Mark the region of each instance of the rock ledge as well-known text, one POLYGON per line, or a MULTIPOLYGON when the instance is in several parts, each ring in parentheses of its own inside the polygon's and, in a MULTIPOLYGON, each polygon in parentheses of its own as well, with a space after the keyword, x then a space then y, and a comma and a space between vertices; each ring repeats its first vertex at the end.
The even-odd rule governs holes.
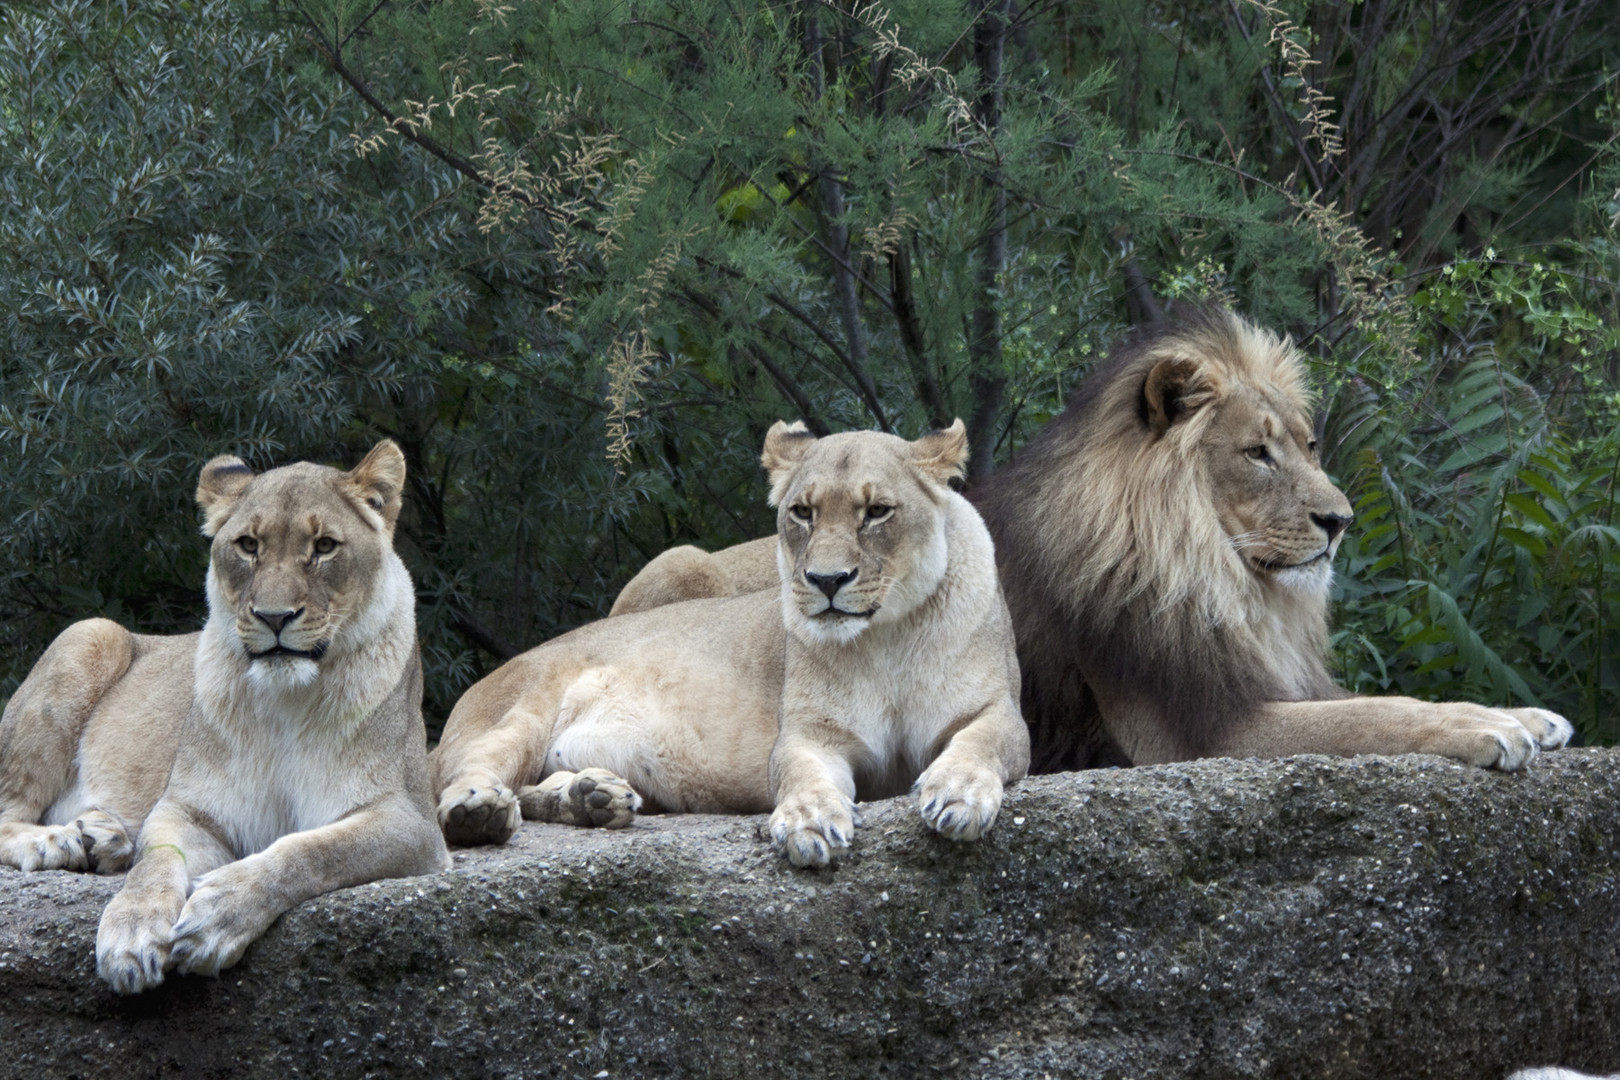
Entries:
POLYGON ((138 1000, 112 996, 93 973, 94 927, 119 880, 0 870, 7 916, 0 928, 0 1077, 520 1076, 1045 1077, 1499 1078, 1518 1065, 1557 1063, 1599 1072, 1620 1068, 1620 750, 1547 753, 1522 775, 1487 773, 1425 757, 1213 762, 1035 778, 1015 788, 990 839, 958 846, 924 831, 907 799, 870 805, 853 855, 830 873, 791 871, 766 847, 759 818, 647 818, 621 834, 527 825, 507 848, 462 853, 448 875, 379 883, 322 897, 288 914, 222 979, 181 978, 138 1000))

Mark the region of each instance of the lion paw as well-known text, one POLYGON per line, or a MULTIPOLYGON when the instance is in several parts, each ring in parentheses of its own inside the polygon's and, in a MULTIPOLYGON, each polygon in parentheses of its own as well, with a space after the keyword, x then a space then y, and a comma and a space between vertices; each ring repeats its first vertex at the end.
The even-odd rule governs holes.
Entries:
POLYGON ((853 803, 840 792, 792 794, 780 800, 769 823, 773 845, 784 854, 793 865, 801 867, 823 867, 848 848, 857 820, 853 803))
POLYGON ((237 963, 249 945, 261 936, 280 913, 266 898, 266 891, 256 885, 254 872, 247 861, 227 865, 198 878, 174 926, 170 956, 172 967, 179 972, 213 976, 237 963))
POLYGON ((97 974, 117 993, 125 995, 138 993, 162 984, 169 957, 172 935, 170 919, 160 911, 149 910, 137 901, 129 900, 122 891, 107 907, 99 925, 96 943, 97 974))
POLYGON ((1508 711, 1467 703, 1435 704, 1443 719, 1443 726, 1420 749, 1453 758, 1471 765, 1509 771, 1521 769, 1537 756, 1539 749, 1538 740, 1508 711))
POLYGON ((46 826, 14 824, 8 827, 5 841, 0 844, 0 864, 10 865, 24 871, 63 869, 81 871, 87 868, 85 846, 80 831, 74 826, 46 826))
POLYGON ((1500 709, 1495 711, 1507 714, 1527 730, 1543 750, 1559 749, 1567 745, 1574 734, 1573 725, 1561 715, 1544 709, 1529 707, 1500 709))
POLYGON ((503 843, 515 833, 520 819, 518 800, 511 790, 502 785, 461 785, 451 787, 444 792, 437 811, 439 824, 448 842, 455 845, 468 846, 503 843))
POLYGON ((956 766, 941 766, 938 762, 925 771, 914 786, 918 799, 919 811, 924 822, 947 838, 960 841, 976 840, 989 830, 998 816, 1003 796, 1003 785, 999 775, 988 770, 956 766))
POLYGON ((628 781, 605 769, 589 768, 574 774, 560 789, 545 784, 520 789, 519 798, 523 819, 588 827, 615 829, 629 826, 642 805, 642 799, 631 787, 628 781))
POLYGON ((134 845, 123 823, 116 816, 101 810, 90 810, 73 822, 82 837, 82 844, 88 868, 100 874, 113 874, 127 871, 133 859, 134 845))

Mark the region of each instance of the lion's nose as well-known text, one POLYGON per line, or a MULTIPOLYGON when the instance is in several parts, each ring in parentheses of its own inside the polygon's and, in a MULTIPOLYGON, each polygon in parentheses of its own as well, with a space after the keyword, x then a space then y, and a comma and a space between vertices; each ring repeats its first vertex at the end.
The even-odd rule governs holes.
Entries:
POLYGON ((265 624, 278 636, 286 624, 303 614, 305 609, 301 608, 294 610, 263 610, 254 607, 251 612, 255 617, 265 624))
POLYGON ((805 571, 804 575, 807 581, 825 594, 830 599, 834 598, 840 588, 856 578, 859 569, 845 572, 839 572, 824 574, 805 571))
POLYGON ((1314 522, 1325 531, 1329 542, 1331 542, 1341 534, 1353 522, 1353 516, 1330 513, 1324 514, 1312 513, 1311 517, 1314 522))

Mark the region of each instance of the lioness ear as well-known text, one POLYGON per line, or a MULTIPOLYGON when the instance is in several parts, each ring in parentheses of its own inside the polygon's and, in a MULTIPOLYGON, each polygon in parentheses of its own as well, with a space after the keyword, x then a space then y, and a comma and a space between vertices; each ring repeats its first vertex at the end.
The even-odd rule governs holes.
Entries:
POLYGON ((223 455, 210 460, 201 471, 195 498, 204 515, 203 535, 212 539, 227 519, 255 474, 241 459, 230 455, 223 455))
POLYGON ((389 439, 384 439, 376 445, 356 467, 342 476, 341 484, 363 507, 378 516, 385 531, 391 535, 400 511, 406 471, 405 458, 398 445, 389 439))
POLYGON ((800 420, 791 424, 777 420, 767 432, 760 462, 767 472, 771 485, 771 490, 768 500, 770 506, 776 506, 785 494, 787 479, 816 438, 800 420))
POLYGON ((963 476, 969 454, 965 424, 957 417, 950 427, 930 433, 912 443, 913 462, 923 472, 942 484, 963 476))
POLYGON ((1155 434, 1161 436, 1176 422, 1214 399, 1218 390, 1212 374, 1194 360, 1184 356, 1168 356, 1156 362, 1148 374, 1143 391, 1143 404, 1146 417, 1155 434))

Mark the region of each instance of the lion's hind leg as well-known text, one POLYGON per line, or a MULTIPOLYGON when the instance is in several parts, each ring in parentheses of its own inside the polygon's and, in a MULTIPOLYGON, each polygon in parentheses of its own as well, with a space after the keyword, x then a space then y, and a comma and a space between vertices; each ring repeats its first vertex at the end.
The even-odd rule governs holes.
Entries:
POLYGON ((460 781, 442 791, 437 813, 441 829, 448 843, 459 846, 472 846, 504 843, 515 833, 520 820, 516 794, 504 783, 496 781, 482 783, 475 781, 460 781))
POLYGON ((101 874, 112 874, 124 872, 129 868, 134 856, 134 844, 130 828, 117 816, 102 809, 92 809, 82 814, 73 822, 73 827, 80 831, 87 868, 101 874))
POLYGON ((75 784, 80 743, 91 714, 106 691, 126 673, 133 658, 133 640, 128 631, 106 619, 90 619, 72 625, 54 640, 8 703, 0 720, 0 862, 24 870, 55 869, 85 870, 91 866, 84 834, 77 824, 38 824, 75 784))
POLYGON ((72 825, 46 826, 15 822, 0 823, 0 863, 25 871, 60 869, 71 870, 86 870, 88 866, 83 846, 83 835, 72 825))
POLYGON ((495 726, 463 744, 450 747, 447 739, 434 754, 446 756, 434 762, 438 790, 437 819, 446 841, 454 846, 471 846, 505 843, 515 832, 520 821, 517 798, 512 788, 522 776, 529 775, 534 740, 533 726, 539 719, 526 710, 512 709, 495 726))
POLYGON ((612 829, 623 828, 631 824, 642 805, 642 799, 625 779, 606 769, 588 768, 575 772, 562 771, 551 774, 538 784, 520 789, 519 799, 523 820, 612 829))

